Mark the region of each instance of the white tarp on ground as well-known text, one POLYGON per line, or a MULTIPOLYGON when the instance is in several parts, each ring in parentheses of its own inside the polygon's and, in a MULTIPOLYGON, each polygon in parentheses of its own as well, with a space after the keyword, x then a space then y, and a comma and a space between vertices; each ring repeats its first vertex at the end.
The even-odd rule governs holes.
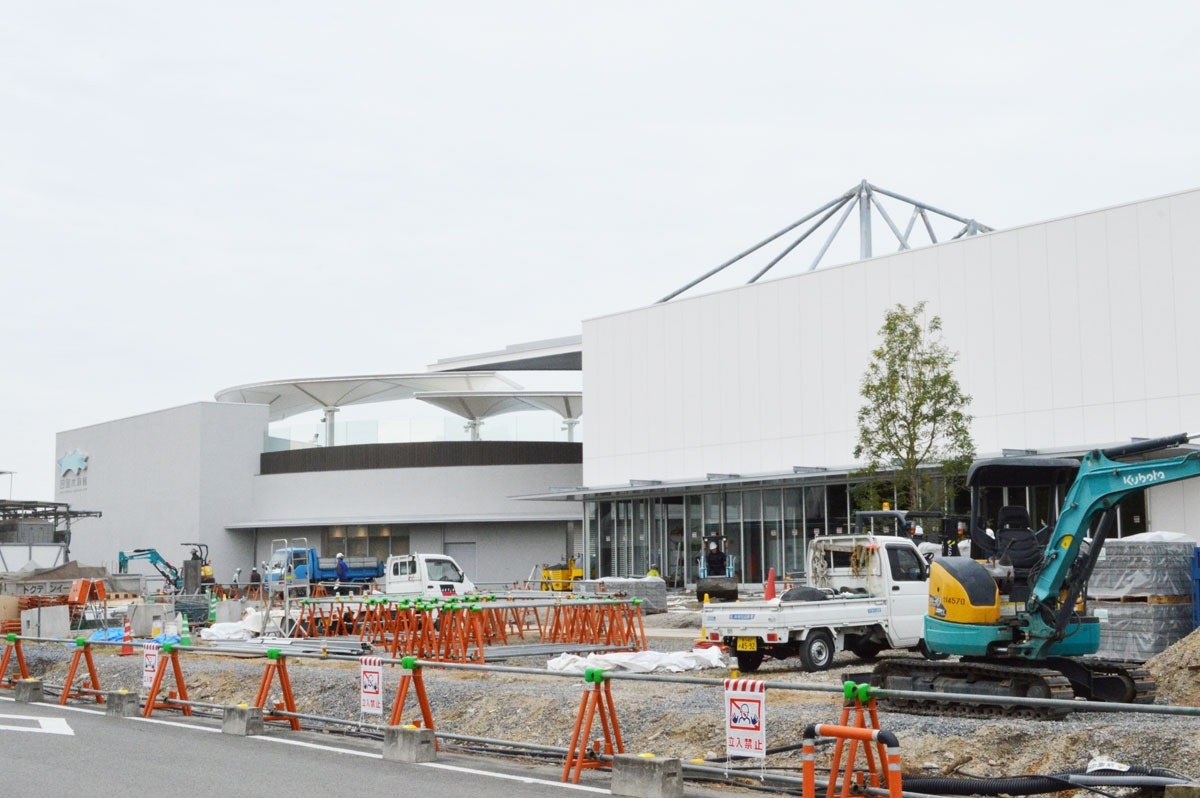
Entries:
POLYGON ((695 648, 690 652, 657 652, 651 651, 633 652, 595 653, 583 657, 564 653, 548 661, 546 669, 557 672, 583 675, 588 668, 598 668, 606 670, 621 670, 638 673, 663 672, 679 672, 712 668, 725 668, 729 666, 718 648, 695 648))
POLYGON ((215 623, 201 630, 200 635, 201 639, 208 641, 241 641, 248 640, 253 636, 244 623, 238 622, 215 623))

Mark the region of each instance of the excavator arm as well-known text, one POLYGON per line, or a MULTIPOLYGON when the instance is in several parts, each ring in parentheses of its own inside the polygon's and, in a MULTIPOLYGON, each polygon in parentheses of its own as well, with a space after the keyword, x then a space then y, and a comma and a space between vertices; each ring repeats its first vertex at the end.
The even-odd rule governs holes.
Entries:
POLYGON ((175 587, 181 586, 182 582, 179 571, 154 549, 135 549, 130 552, 118 552, 119 573, 128 573, 128 561, 143 559, 147 560, 169 584, 175 587))
POLYGON ((1034 660, 1044 659, 1051 645, 1064 638, 1072 627, 1076 602, 1081 595, 1115 520, 1116 506, 1126 496, 1146 488, 1200 476, 1200 451, 1173 458, 1119 463, 1115 458, 1155 451, 1187 443, 1189 439, 1185 433, 1091 452, 1083 457, 1077 477, 1065 496, 1062 509, 1048 542, 1026 605, 1027 613, 1023 639, 1011 647, 1013 655, 1034 660), (1098 519, 1096 530, 1085 554, 1080 554, 1086 535, 1098 519))

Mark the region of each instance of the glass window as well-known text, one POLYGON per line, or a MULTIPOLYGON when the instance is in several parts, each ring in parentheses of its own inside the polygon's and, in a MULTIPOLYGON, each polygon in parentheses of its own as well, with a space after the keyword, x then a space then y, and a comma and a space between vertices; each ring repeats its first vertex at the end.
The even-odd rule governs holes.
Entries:
POLYGON ((765 578, 765 571, 763 567, 763 551, 764 547, 762 497, 761 491, 753 490, 740 493, 743 511, 742 530, 742 556, 743 560, 741 572, 746 582, 763 582, 765 578))
POLYGON ((762 490, 764 558, 766 573, 773 567, 777 578, 783 578, 785 574, 783 552, 786 535, 782 520, 782 490, 762 490))
POLYGON ((728 557, 727 568, 734 578, 740 578, 741 571, 744 561, 744 553, 742 549, 742 531, 741 527, 742 511, 742 495, 739 491, 725 494, 725 509, 723 530, 724 536, 724 550, 728 557))
POLYGON ((916 551, 908 547, 888 546, 886 548, 893 581, 923 581, 925 577, 924 564, 916 551))

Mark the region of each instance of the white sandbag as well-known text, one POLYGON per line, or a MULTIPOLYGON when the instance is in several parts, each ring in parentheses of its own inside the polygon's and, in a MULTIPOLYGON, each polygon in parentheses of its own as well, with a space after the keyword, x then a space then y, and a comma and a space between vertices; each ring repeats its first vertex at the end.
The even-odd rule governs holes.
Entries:
POLYGON ((250 639, 251 635, 243 623, 238 622, 215 623, 201 630, 200 635, 201 639, 208 641, 242 641, 250 639))

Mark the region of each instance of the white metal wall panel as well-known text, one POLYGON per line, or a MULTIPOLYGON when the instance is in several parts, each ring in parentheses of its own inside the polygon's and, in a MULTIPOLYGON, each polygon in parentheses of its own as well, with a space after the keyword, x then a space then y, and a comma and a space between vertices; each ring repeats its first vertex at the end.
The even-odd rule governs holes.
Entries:
POLYGON ((270 521, 311 520, 315 523, 333 523, 347 519, 379 519, 384 522, 398 518, 437 521, 450 517, 495 521, 508 517, 556 519, 572 512, 572 506, 559 502, 520 501, 509 498, 535 490, 579 485, 579 465, 540 465, 477 466, 330 471, 261 475, 254 478, 254 508, 240 521, 270 521))
MULTIPOLYGON (((1180 385, 1179 374, 1180 346, 1175 334, 1178 314, 1174 270, 1171 256, 1170 201, 1165 199, 1139 204, 1137 209, 1138 270, 1141 276, 1142 330, 1138 340, 1146 378, 1146 395, 1153 398, 1178 395, 1180 385)), ((1156 418, 1152 411, 1149 417, 1156 418)))
POLYGON ((1115 402, 1127 402, 1146 395, 1146 380, 1142 341, 1144 333, 1143 317, 1142 282, 1146 275, 1158 267, 1153 263, 1142 264, 1138 256, 1139 242, 1136 206, 1127 206, 1110 210, 1104 214, 1107 235, 1108 259, 1109 303, 1112 323, 1111 334, 1111 368, 1115 402))
POLYGON ((852 463, 859 384, 887 307, 927 299, 930 312, 943 317, 945 343, 960 354, 957 372, 964 391, 972 396, 973 434, 981 454, 1008 448, 1048 448, 1106 443, 1200 426, 1200 370, 1193 361, 1194 332, 1184 304, 1200 293, 1200 191, 1033 225, 677 301, 680 353, 632 335, 613 334, 614 319, 663 310, 642 309, 584 323, 589 424, 583 481, 589 485, 619 484, 629 478, 630 463, 655 466, 657 473, 639 470, 638 477, 691 480, 710 472, 759 473, 788 471, 792 465, 840 466, 852 463), (661 395, 640 396, 639 403, 680 408, 683 425, 656 424, 640 442, 609 433, 611 417, 629 411, 606 381, 625 348, 658 348, 664 360, 679 358, 683 379, 660 383, 661 395))
MULTIPOLYGON (((1076 218, 1077 244, 1077 256, 1080 267, 1077 288, 1079 294, 1083 331, 1079 353, 1084 385, 1084 402, 1086 406, 1107 405, 1113 401, 1115 395, 1112 377, 1112 308, 1110 297, 1106 213, 1093 213, 1076 218)), ((1096 439, 1109 440, 1112 433, 1111 426, 1096 430, 1089 426, 1088 433, 1096 439)))
MULTIPOLYGON (((200 402, 59 433, 56 437, 57 457, 77 448, 89 457, 85 490, 56 490, 56 500, 68 502, 76 509, 100 510, 101 518, 84 519, 73 525, 72 558, 91 565, 105 565, 116 571, 118 551, 155 547, 166 560, 178 564, 187 554, 181 542, 205 542, 220 579, 228 579, 235 567, 249 568, 254 556, 246 539, 226 532, 224 526, 250 514, 250 483, 258 469, 259 455, 267 428, 266 406, 200 402)), ((147 563, 136 561, 131 567, 132 572, 153 574, 147 563)))
POLYGON ((1084 321, 1087 316, 1081 309, 1075 221, 1070 219, 1045 225, 1047 253, 1047 293, 1051 300, 1053 311, 1047 315, 1049 334, 1046 342, 1050 359, 1050 367, 1046 383, 1051 404, 1056 414, 1056 428, 1064 422, 1057 418, 1068 411, 1071 419, 1069 430, 1071 434, 1083 435, 1082 421, 1079 411, 1084 401, 1083 376, 1079 353, 1084 333, 1084 321))
MULTIPOLYGON (((1014 230, 1017 241, 1017 260, 1016 269, 1021 293, 1018 305, 1020 317, 1015 334, 1020 343, 1022 403, 1015 410, 1019 412, 1024 409, 1040 412, 1048 411, 1051 406, 1050 385, 1051 373, 1050 319, 1054 311, 1054 300, 1049 291, 1046 233, 1046 224, 1014 230)), ((1025 441, 1039 440, 1027 425, 1025 441)))
MULTIPOLYGON (((1174 302, 1178 311, 1175 336, 1180 345, 1179 354, 1179 393, 1184 396, 1200 394, 1200 376, 1194 343, 1196 339, 1196 322, 1194 304, 1200 293, 1200 191, 1169 198, 1170 209, 1171 261, 1174 278, 1174 302)), ((1194 426, 1200 427, 1200 423, 1192 422, 1194 426)))

